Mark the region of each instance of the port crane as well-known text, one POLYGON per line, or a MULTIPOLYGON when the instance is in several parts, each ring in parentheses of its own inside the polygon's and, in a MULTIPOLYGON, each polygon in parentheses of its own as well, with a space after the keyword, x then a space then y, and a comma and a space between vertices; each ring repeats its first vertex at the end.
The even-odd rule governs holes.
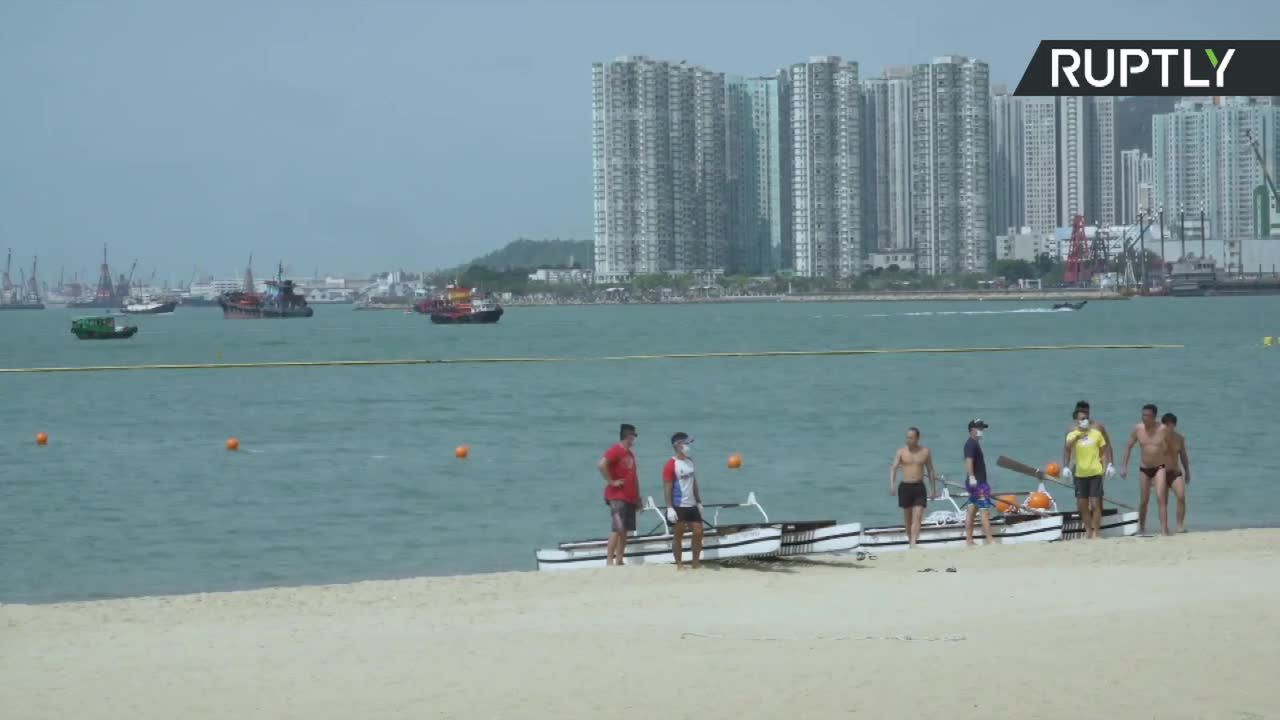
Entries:
POLYGON ((1251 146, 1259 166, 1263 173, 1265 183, 1272 196, 1274 204, 1280 210, 1280 193, 1272 179, 1267 167, 1259 144, 1250 131, 1246 130, 1246 137, 1251 146))

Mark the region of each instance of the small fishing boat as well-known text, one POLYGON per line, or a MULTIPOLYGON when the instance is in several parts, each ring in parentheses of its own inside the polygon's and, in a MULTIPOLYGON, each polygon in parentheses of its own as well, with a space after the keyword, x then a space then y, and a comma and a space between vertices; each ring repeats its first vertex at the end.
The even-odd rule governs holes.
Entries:
POLYGON ((177 304, 177 300, 167 301, 158 300, 149 296, 130 298, 121 309, 124 314, 169 314, 175 311, 177 304))
MULTIPOLYGON (((1005 515, 1022 514, 1030 516, 1039 515, 1061 516, 1063 520, 1062 540, 1085 539, 1086 531, 1078 511, 1062 511, 1051 494, 1041 481, 1038 489, 1029 493, 1008 493, 1003 495, 1028 496, 1039 493, 1049 498, 1050 507, 1044 510, 1039 510, 1029 507, 1026 499, 1014 507, 1006 510, 1005 515)), ((1138 513, 1134 511, 1125 512, 1115 507, 1106 507, 1101 511, 1100 532, 1103 538, 1132 536, 1137 534, 1138 522, 1138 513)))
POLYGON ((1087 304, 1088 300, 1083 300, 1075 303, 1067 301, 1057 303, 1053 305, 1053 310, 1075 310, 1077 311, 1081 309, 1087 304))
MULTIPOLYGON (((1063 538, 1064 518, 1062 514, 1042 513, 1030 514, 1013 513, 991 517, 992 533, 998 544, 1016 544, 1057 541, 1063 538)), ((936 501, 949 503, 953 509, 935 511, 926 516, 922 522, 918 546, 929 548, 966 546, 965 513, 952 497, 945 485, 936 501)), ((865 529, 861 548, 870 552, 889 552, 909 549, 909 543, 905 527, 901 525, 865 529)), ((975 518, 974 541, 981 544, 984 539, 980 518, 975 518)))
POLYGON ((414 305, 414 311, 429 315, 433 324, 488 324, 497 323, 505 312, 502 306, 489 294, 482 295, 471 289, 452 283, 446 289, 446 293, 440 297, 423 300, 414 305))
POLYGON ((224 318, 233 319, 262 319, 309 318, 313 316, 314 310, 308 305, 304 296, 298 293, 294 282, 283 278, 283 267, 281 262, 278 267, 276 280, 266 282, 266 292, 257 292, 252 289, 254 286, 251 273, 247 271, 243 290, 228 292, 220 296, 219 303, 224 313, 224 318))
MULTIPOLYGON (((1046 480, 1071 489, 1067 484, 1049 475, 1043 470, 1002 455, 997 458, 997 466, 1039 480, 1039 488, 1031 493, 1009 493, 1015 497, 1023 495, 1028 499, 1018 504, 1014 511, 1028 513, 1044 512, 1062 516, 1064 520, 1063 540, 1082 539, 1086 534, 1078 512, 1060 510, 1045 485, 1046 480), (1042 494, 1048 498, 1049 508, 1033 509, 1027 505, 1031 494, 1042 494)), ((1104 503, 1111 503, 1117 507, 1104 507, 1101 514, 1100 531, 1102 537, 1123 537, 1137 535, 1138 521, 1138 513, 1126 506, 1116 504, 1104 497, 1104 503), (1121 512, 1122 507, 1129 512, 1121 512)))
POLYGON ((122 326, 118 324, 115 316, 107 316, 91 317, 72 319, 71 333, 81 340, 100 339, 126 339, 132 337, 138 330, 137 326, 122 326))
POLYGON ((781 546, 776 556, 783 557, 828 554, 843 554, 858 550, 862 540, 862 523, 839 523, 833 520, 771 521, 753 492, 749 492, 747 499, 742 503, 713 505, 714 512, 708 525, 723 532, 731 530, 764 527, 779 527, 782 531, 781 546), (719 514, 721 509, 750 508, 760 513, 764 521, 752 523, 719 524, 719 514))
MULTIPOLYGON (((745 502, 703 505, 703 510, 714 509, 713 514, 704 531, 702 561, 712 562, 738 558, 769 558, 848 553, 857 551, 863 539, 861 523, 840 523, 825 520, 784 522, 771 521, 752 492, 745 502), (720 510, 751 507, 760 513, 763 522, 719 524, 720 510)), ((656 513, 660 523, 649 533, 628 537, 624 558, 628 564, 673 564, 672 545, 674 538, 663 507, 656 505, 650 496, 641 511, 656 513)), ((606 567, 608 539, 562 542, 556 548, 540 549, 535 554, 538 570, 546 571, 606 567)), ((691 554, 692 538, 686 534, 683 547, 691 554)))

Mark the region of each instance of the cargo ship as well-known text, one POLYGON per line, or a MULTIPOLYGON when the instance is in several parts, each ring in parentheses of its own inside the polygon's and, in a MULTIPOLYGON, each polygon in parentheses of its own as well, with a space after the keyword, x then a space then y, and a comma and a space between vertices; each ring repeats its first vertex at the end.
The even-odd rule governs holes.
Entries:
POLYGON ((474 290, 450 284, 442 296, 420 301, 414 305, 414 310, 419 313, 429 315, 434 324, 488 324, 497 323, 505 312, 489 292, 479 296, 474 290))
POLYGON ((1280 294, 1280 277, 1259 275, 1252 277, 1227 277, 1217 269, 1215 259, 1187 257, 1172 264, 1167 283, 1168 295, 1176 297, 1236 296, 1273 295, 1280 294))
POLYGON ((246 270, 245 289, 228 292, 220 296, 218 302, 224 313, 224 318, 235 319, 265 319, 308 318, 313 316, 314 310, 307 303, 304 296, 296 292, 296 287, 293 281, 283 279, 283 267, 281 262, 278 268, 276 280, 266 282, 266 292, 254 292, 251 269, 246 270))

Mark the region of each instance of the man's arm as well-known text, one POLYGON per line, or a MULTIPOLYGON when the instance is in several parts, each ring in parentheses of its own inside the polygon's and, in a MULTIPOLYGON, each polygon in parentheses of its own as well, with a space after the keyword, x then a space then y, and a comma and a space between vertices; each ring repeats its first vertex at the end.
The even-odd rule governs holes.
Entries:
POLYGON ((674 460, 669 460, 663 465, 662 475, 662 479, 664 486, 664 493, 666 505, 669 509, 674 504, 673 489, 676 479, 675 465, 674 460))
POLYGON ((622 487, 624 483, 620 480, 613 479, 610 472, 611 458, 610 453, 607 451, 598 464, 597 467, 606 483, 606 486, 618 487, 622 487))
POLYGON ((1189 457, 1185 438, 1184 438, 1179 452, 1184 474, 1184 482, 1190 482, 1191 469, 1189 463, 1189 457))
POLYGON ((1078 439, 1079 435, 1073 432, 1067 436, 1066 442, 1064 446, 1062 464, 1063 469, 1070 467, 1070 456, 1076 440, 1078 439))
POLYGON ((1137 442, 1137 432, 1136 427, 1131 433, 1125 449, 1121 472, 1122 476, 1127 474, 1127 472, 1131 458, 1131 453, 1132 449, 1137 442))
POLYGON ((891 495, 895 492, 896 486, 896 476, 901 463, 901 451, 900 449, 895 452, 893 461, 891 464, 889 480, 889 492, 891 495))
POLYGON ((1112 464, 1114 460, 1111 441, 1104 425, 1099 423, 1096 427, 1102 435, 1103 441, 1104 441, 1103 452, 1104 461, 1108 464, 1112 464))
POLYGON ((926 469, 930 479, 931 489, 931 497, 938 497, 937 479, 933 464, 931 451, 926 450, 926 457, 925 461, 926 469))

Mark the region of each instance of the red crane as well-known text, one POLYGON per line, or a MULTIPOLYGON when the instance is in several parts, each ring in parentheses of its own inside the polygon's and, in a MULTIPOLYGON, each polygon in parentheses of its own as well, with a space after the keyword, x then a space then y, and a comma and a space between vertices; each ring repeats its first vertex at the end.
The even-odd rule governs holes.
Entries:
POLYGON ((1064 284, 1073 285, 1087 283, 1091 276, 1091 265, 1089 255, 1090 247, 1085 230, 1085 220, 1083 215, 1076 214, 1072 220, 1072 233, 1070 243, 1070 247, 1063 278, 1064 284))

